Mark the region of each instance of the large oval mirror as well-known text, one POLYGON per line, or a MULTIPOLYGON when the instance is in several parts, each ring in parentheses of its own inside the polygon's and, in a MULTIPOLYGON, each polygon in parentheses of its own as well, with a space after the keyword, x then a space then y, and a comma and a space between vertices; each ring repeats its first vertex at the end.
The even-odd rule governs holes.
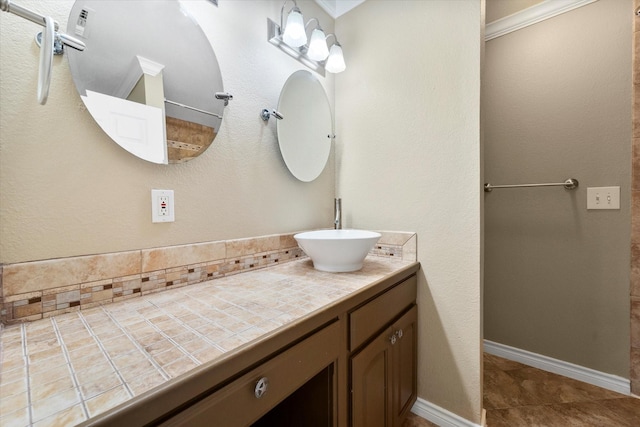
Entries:
POLYGON ((216 92, 223 92, 221 73, 212 47, 203 31, 178 0, 151 1, 147 0, 77 0, 71 10, 68 22, 67 33, 81 39, 87 46, 83 52, 67 49, 70 68, 74 82, 88 110, 104 131, 119 145, 141 158, 156 163, 177 163, 195 158, 208 148, 219 131, 225 102, 215 97, 216 92))
POLYGON ((332 132, 332 117, 329 102, 323 87, 316 77, 306 70, 300 70, 292 74, 285 83, 281 92, 278 104, 278 111, 283 117, 277 124, 277 131, 279 146, 284 160, 291 173, 298 179, 305 182, 313 181, 321 174, 327 162, 331 150, 332 132))

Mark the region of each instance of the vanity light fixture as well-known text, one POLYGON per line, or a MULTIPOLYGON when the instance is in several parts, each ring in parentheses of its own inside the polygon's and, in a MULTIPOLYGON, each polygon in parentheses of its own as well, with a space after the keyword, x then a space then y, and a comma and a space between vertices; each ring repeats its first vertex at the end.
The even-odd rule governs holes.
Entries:
POLYGON ((346 65, 344 60, 342 48, 334 33, 327 35, 327 40, 330 36, 334 36, 335 42, 331 47, 326 61, 325 66, 326 71, 333 73, 340 73, 346 69, 346 65))
POLYGON ((302 14, 295 1, 293 0, 294 6, 288 15, 286 25, 283 27, 283 20, 284 8, 288 0, 286 0, 281 9, 281 28, 285 28, 282 37, 284 42, 291 47, 299 47, 305 45, 307 42, 307 38, 302 14))
POLYGON ((315 61, 324 61, 329 56, 329 51, 327 46, 326 37, 324 32, 320 26, 319 22, 316 18, 312 18, 307 24, 308 26, 312 21, 316 21, 316 26, 311 33, 311 35, 307 52, 307 56, 311 59, 315 61))
POLYGON ((344 71, 346 67, 341 46, 338 42, 335 34, 325 35, 317 18, 311 18, 305 26, 303 16, 295 0, 286 0, 281 8, 280 25, 268 18, 268 41, 275 46, 313 70, 324 76, 326 71, 333 73, 344 71), (285 7, 288 1, 294 2, 294 7, 289 11, 285 25, 284 21, 285 7), (335 42, 329 50, 327 41, 330 36, 335 37, 335 42), (308 39, 307 34, 307 29, 314 20, 315 24, 308 39))

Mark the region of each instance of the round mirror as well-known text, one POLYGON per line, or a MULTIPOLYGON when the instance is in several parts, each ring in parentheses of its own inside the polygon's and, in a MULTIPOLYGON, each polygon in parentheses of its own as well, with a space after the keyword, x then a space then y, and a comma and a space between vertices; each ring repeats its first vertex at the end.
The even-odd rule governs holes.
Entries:
POLYGON ((177 163, 192 159, 206 150, 217 134, 221 124, 225 100, 216 99, 215 94, 223 91, 221 73, 212 47, 203 31, 178 0, 153 1, 143 0, 113 1, 97 0, 77 0, 71 10, 68 22, 67 33, 80 39, 87 45, 83 52, 67 49, 67 55, 74 82, 88 110, 104 131, 119 145, 141 158, 156 163, 177 163))
POLYGON ((310 182, 317 178, 323 170, 326 164, 330 153, 332 137, 332 118, 329 102, 323 87, 316 77, 306 70, 300 70, 292 74, 285 83, 280 95, 278 106, 278 112, 284 117, 276 123, 279 146, 284 160, 291 173, 298 179, 305 182, 310 182))

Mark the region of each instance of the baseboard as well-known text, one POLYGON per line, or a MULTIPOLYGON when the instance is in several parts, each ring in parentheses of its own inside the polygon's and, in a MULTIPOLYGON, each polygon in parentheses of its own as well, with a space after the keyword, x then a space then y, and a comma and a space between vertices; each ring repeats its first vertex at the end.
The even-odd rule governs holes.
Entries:
POLYGON ((617 376, 605 373, 581 366, 535 353, 487 340, 484 340, 484 351, 490 354, 494 355, 525 364, 533 367, 564 376, 613 391, 627 395, 631 395, 630 384, 630 380, 617 376))
POLYGON ((441 427, 483 427, 457 415, 449 411, 423 399, 418 398, 411 410, 413 413, 441 427))

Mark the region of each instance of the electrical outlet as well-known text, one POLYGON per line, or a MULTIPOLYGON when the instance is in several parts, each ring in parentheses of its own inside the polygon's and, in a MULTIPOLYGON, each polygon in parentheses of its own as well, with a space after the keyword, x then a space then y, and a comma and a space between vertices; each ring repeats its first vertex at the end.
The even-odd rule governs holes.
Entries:
POLYGON ((175 222, 174 201, 174 190, 159 190, 151 189, 152 207, 152 223, 175 222))
POLYGON ((167 196, 159 196, 158 216, 163 217, 169 216, 169 205, 168 207, 169 201, 169 197, 167 196))
POLYGON ((587 187, 587 209, 591 210, 593 209, 597 210, 604 209, 620 209, 620 186, 614 186, 612 187, 587 187))

